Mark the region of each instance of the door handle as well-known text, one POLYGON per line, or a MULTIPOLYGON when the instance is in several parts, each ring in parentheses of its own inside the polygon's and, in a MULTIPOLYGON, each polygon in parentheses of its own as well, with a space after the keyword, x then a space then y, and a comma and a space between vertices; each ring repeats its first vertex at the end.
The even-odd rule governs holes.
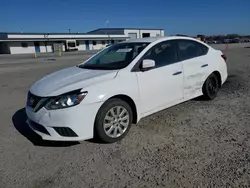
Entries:
POLYGON ((183 73, 181 72, 183 71, 180 71, 173 74, 173 76, 175 76, 183 73))
POLYGON ((207 65, 209 64, 205 64, 200 67, 202 68, 209 66, 207 65))

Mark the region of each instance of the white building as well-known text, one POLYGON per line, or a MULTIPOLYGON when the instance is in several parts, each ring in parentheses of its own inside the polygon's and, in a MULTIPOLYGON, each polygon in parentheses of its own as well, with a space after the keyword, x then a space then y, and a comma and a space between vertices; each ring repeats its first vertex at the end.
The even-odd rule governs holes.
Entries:
POLYGON ((162 29, 155 29, 131 28, 102 28, 98 29, 88 32, 90 34, 111 34, 124 35, 131 38, 138 38, 151 37, 164 36, 164 30, 162 29))
POLYGON ((160 29, 142 29, 120 28, 103 28, 95 30, 85 33, 0 33, 0 54, 20 54, 31 53, 54 52, 60 50, 65 51, 74 49, 75 50, 98 50, 105 47, 107 44, 114 43, 126 40, 130 38, 138 38, 158 36, 164 36, 164 30, 160 29), (73 44, 73 46, 69 45, 69 43, 73 44))

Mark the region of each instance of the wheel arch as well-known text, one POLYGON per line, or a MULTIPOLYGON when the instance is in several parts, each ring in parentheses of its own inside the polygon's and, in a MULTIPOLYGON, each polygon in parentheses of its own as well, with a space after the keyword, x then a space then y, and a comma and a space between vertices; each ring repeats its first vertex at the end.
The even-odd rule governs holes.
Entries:
POLYGON ((220 72, 216 70, 216 71, 213 72, 209 75, 214 74, 215 74, 218 79, 219 83, 219 85, 220 89, 222 85, 222 81, 220 72))
POLYGON ((106 100, 107 101, 111 99, 116 98, 120 99, 128 103, 132 110, 133 116, 133 118, 132 123, 136 124, 138 119, 138 113, 136 105, 133 99, 127 95, 121 94, 117 94, 119 95, 115 95, 106 100))

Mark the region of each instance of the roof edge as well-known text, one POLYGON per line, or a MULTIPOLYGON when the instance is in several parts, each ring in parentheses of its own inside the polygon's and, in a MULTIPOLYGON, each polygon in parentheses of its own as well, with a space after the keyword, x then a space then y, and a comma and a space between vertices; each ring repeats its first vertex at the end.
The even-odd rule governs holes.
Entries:
POLYGON ((127 27, 129 28, 100 28, 86 32, 88 33, 97 31, 102 30, 127 30, 125 29, 130 30, 163 30, 165 29, 157 28, 131 28, 127 27))
MULTIPOLYGON (((0 32, 0 36, 1 34, 10 35, 70 35, 68 36, 73 35, 90 35, 90 33, 40 33, 32 32, 34 33, 30 32, 26 32, 28 33, 22 32, 24 33, 20 32, 0 32)), ((95 33, 91 34, 92 35, 101 35, 99 34, 93 34, 95 33)), ((110 34, 113 35, 121 35, 119 34, 110 34)))

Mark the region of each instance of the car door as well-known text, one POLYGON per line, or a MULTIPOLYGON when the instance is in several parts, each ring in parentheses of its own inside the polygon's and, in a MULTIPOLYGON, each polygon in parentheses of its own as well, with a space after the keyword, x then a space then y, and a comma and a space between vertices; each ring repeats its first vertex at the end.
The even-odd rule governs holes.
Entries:
POLYGON ((178 45, 179 57, 179 58, 183 65, 184 77, 184 98, 188 100, 189 99, 196 97, 202 94, 202 86, 208 75, 207 75, 209 71, 209 62, 207 62, 207 60, 206 55, 208 51, 208 47, 202 44, 192 40, 177 40, 178 45))
POLYGON ((142 71, 140 70, 136 72, 137 77, 140 96, 140 105, 142 114, 149 114, 153 111, 158 111, 158 109, 162 109, 168 105, 174 103, 179 100, 183 99, 183 72, 182 63, 178 62, 177 48, 177 44, 173 41, 163 41, 165 42, 158 43, 147 52, 146 53, 139 63, 146 59, 155 60, 155 67, 147 71, 142 71))

